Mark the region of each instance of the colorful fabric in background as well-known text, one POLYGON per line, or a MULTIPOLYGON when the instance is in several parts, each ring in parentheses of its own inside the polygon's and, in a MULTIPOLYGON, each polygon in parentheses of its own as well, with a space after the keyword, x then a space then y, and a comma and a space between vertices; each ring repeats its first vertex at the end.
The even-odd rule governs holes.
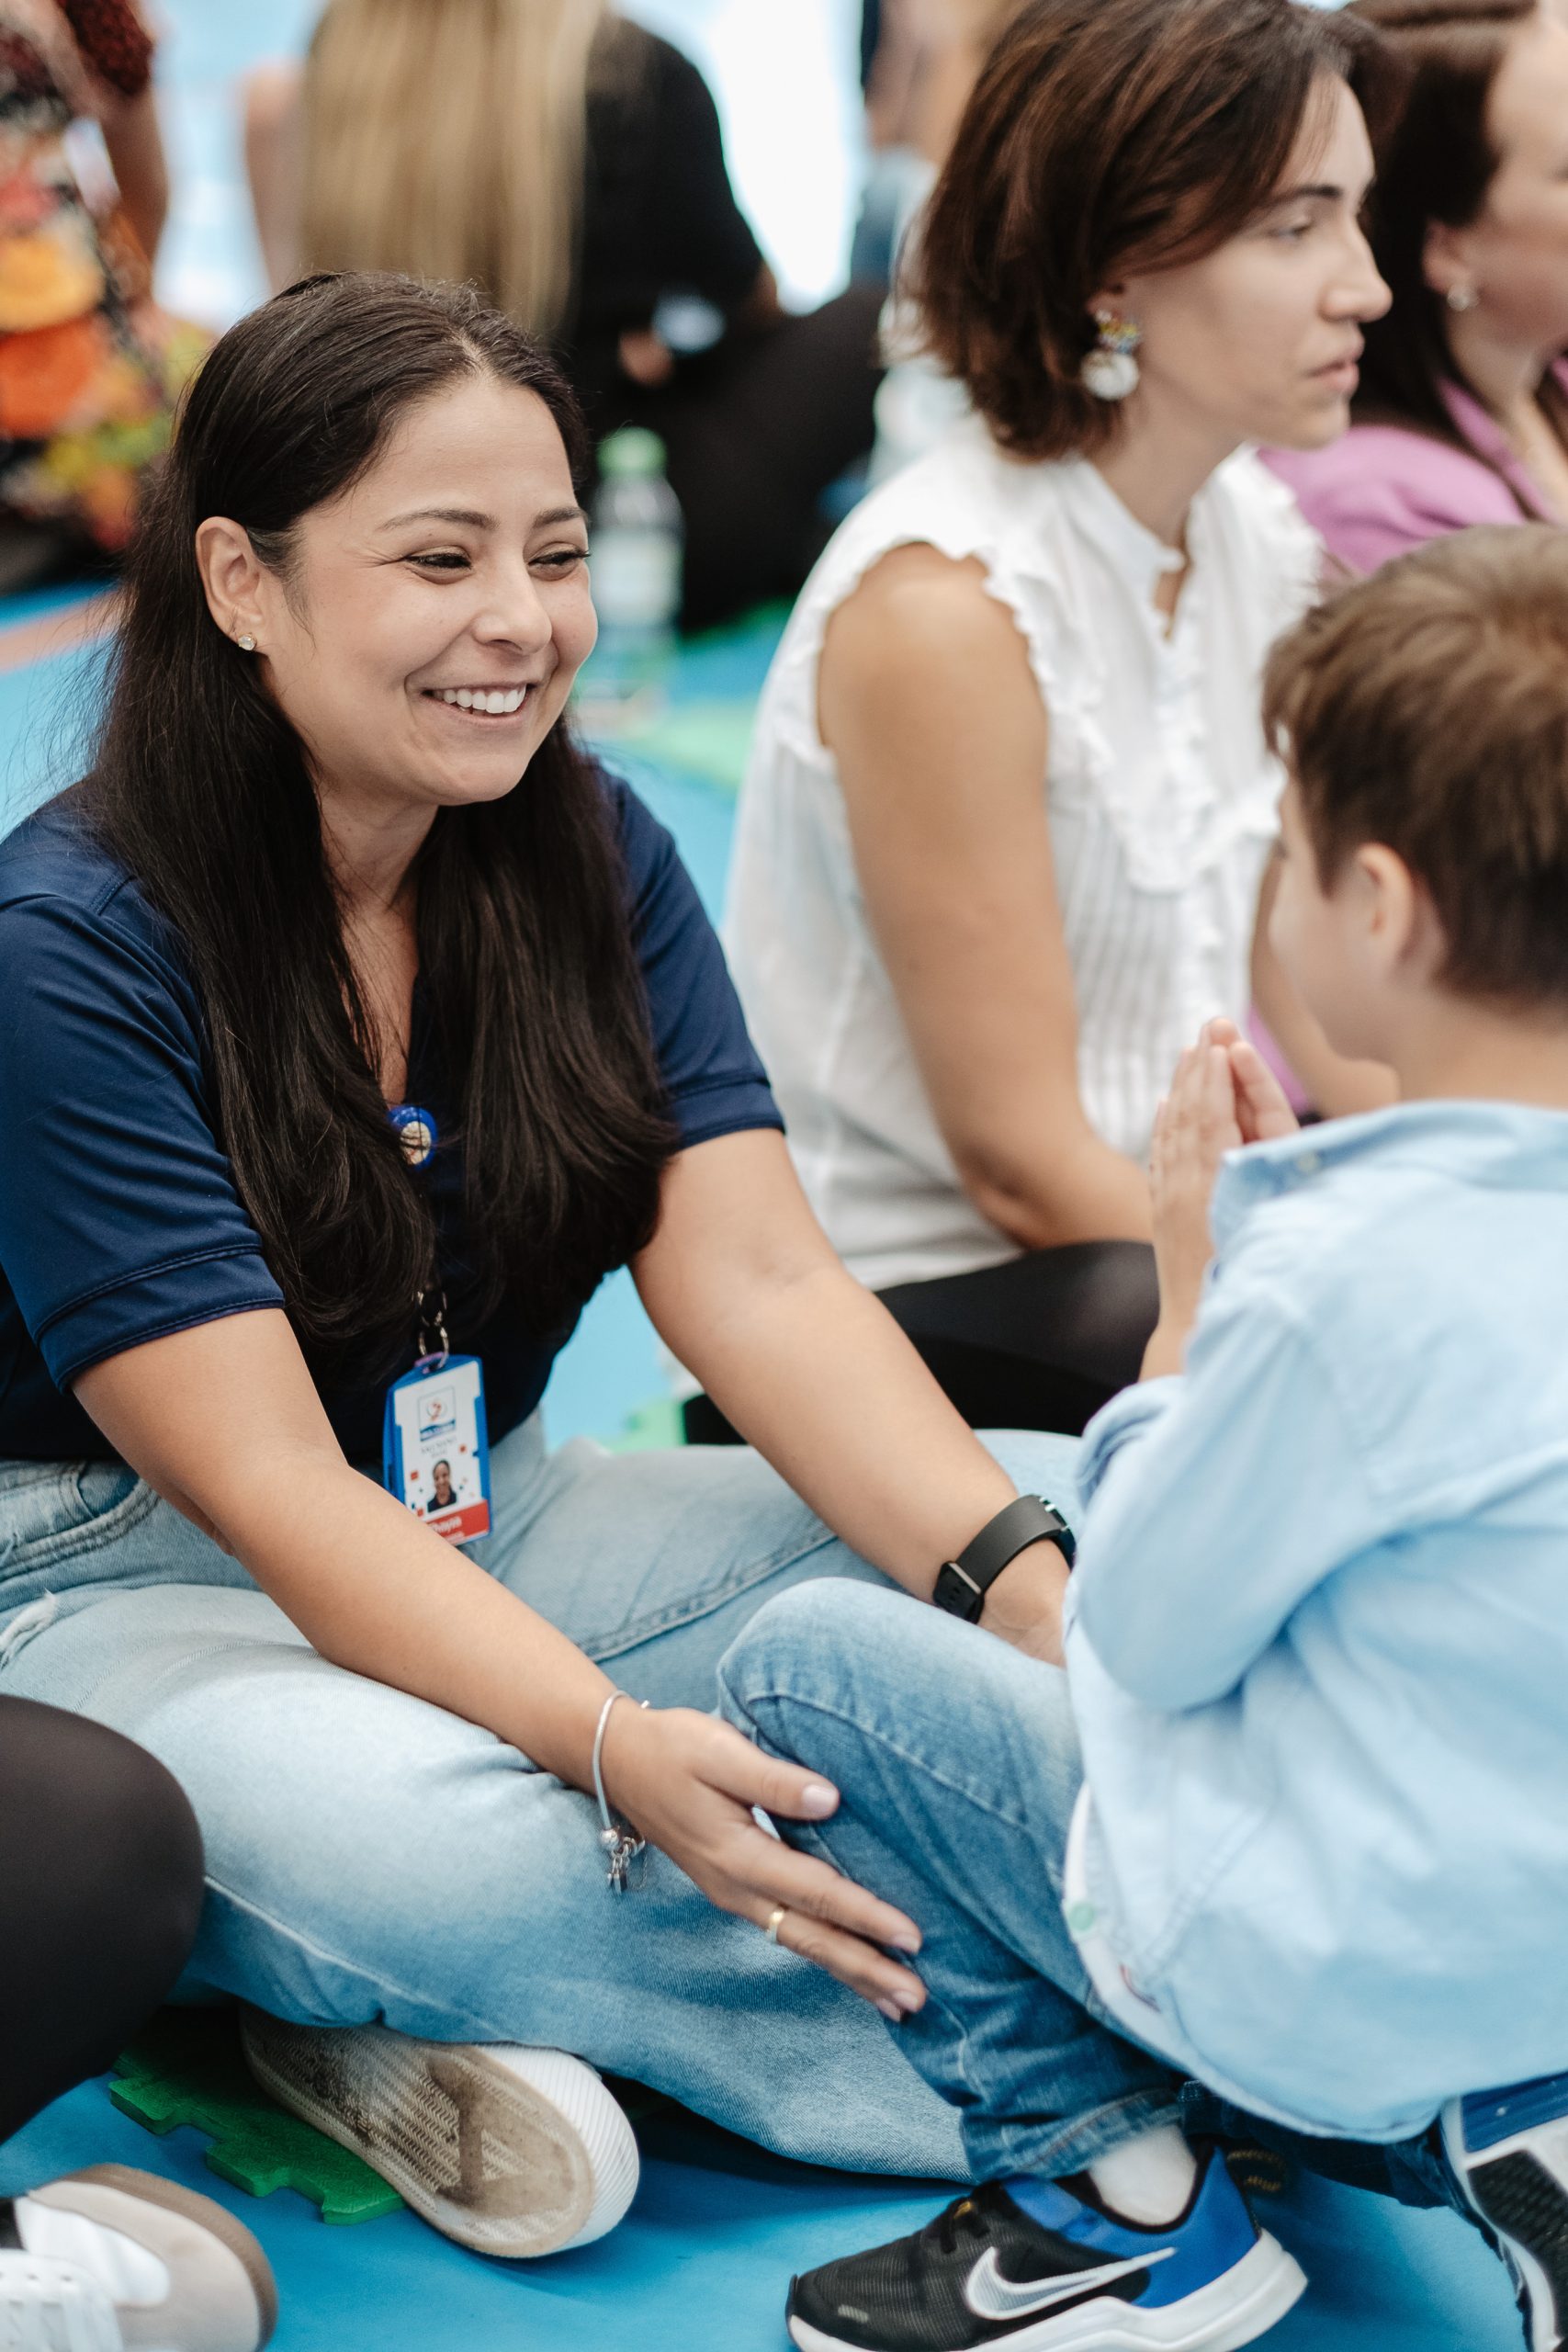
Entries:
POLYGON ((148 263, 122 215, 93 204, 71 159, 72 123, 98 119, 107 104, 141 96, 151 75, 152 43, 129 0, 0 0, 0 512, 70 528, 106 554, 117 553, 129 540, 142 481, 168 443, 175 401, 209 344, 205 332, 164 313, 152 299, 148 263))

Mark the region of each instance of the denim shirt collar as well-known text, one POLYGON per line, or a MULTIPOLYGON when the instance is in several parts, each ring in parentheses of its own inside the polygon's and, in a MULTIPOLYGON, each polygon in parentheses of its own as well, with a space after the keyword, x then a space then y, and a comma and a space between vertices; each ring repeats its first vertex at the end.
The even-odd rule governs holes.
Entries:
POLYGON ((1450 1181, 1497 1189, 1568 1192, 1568 1113, 1491 1100, 1444 1100, 1411 1103, 1323 1124, 1273 1142, 1247 1147, 1225 1156, 1216 1182, 1210 1221, 1216 1246, 1224 1250, 1258 1205, 1319 1182, 1343 1164, 1376 1159, 1383 1170, 1440 1173, 1450 1181))

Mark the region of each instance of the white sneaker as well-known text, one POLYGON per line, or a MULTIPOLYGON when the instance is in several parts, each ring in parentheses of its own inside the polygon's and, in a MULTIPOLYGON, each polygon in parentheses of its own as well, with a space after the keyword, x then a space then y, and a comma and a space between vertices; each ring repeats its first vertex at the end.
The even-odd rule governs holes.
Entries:
POLYGON ((564 2052, 517 2045, 445 2044, 406 2037, 383 2027, 315 2030, 285 2023, 248 2008, 243 2012, 242 2041, 254 2078, 285 2107, 363 2158, 439 2232, 477 2251, 505 2258, 530 2258, 590 2244, 615 2226, 632 2201, 639 2177, 637 2144, 626 2116, 592 2068, 564 2052))
POLYGON ((270 2268, 255 2239, 220 2205, 160 2177, 107 2165, 63 2177, 14 2201, 0 2201, 0 2352, 261 2352, 276 2324, 276 2294, 270 2268))

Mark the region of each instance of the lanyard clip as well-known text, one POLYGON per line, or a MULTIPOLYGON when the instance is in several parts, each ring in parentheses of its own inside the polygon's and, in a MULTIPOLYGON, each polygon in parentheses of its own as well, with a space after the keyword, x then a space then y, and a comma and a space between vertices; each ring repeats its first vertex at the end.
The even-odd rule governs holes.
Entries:
POLYGON ((443 1289, 436 1287, 422 1294, 418 1302, 419 1340, 418 1348, 420 1363, 437 1370, 445 1364, 451 1351, 446 1322, 446 1299, 443 1289))

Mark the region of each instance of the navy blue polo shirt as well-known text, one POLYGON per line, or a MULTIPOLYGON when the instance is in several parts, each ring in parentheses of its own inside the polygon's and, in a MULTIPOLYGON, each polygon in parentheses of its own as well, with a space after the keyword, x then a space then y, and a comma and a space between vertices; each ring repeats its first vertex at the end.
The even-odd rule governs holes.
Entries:
MULTIPOLYGON (((219 1140, 201 1005, 178 936, 83 825, 76 795, 64 794, 0 843, 0 1096, 6 1113, 0 1158, 0 1457, 46 1459, 113 1458, 112 1450, 69 1390, 90 1365, 164 1334, 284 1301, 219 1140)), ((713 932, 671 838, 622 781, 604 775, 625 856, 629 908, 670 1112, 682 1148, 739 1130, 783 1126, 713 932)), ((465 1263, 461 1159, 445 1149, 429 1165, 443 1274, 453 1295, 452 1345, 484 1358, 491 1432, 497 1439, 535 1409, 569 1328, 542 1341, 505 1311, 464 1324, 452 1272, 465 1263)), ((348 1385, 322 1400, 349 1457, 379 1460, 383 1387, 348 1385)), ((429 1009, 417 990, 407 1097, 440 1114, 444 1091, 427 1049, 429 1009)))

